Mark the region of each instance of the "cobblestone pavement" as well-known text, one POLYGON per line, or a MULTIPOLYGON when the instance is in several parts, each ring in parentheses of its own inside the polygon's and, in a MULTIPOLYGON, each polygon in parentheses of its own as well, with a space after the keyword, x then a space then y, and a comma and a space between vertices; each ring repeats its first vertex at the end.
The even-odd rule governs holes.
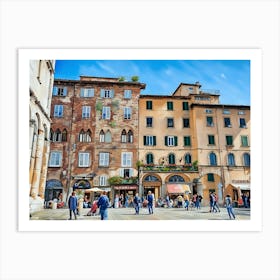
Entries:
MULTIPOLYGON (((134 208, 116 208, 118 209, 110 208, 108 210, 109 215, 109 220, 186 220, 190 219, 201 220, 229 220, 229 217, 225 208, 220 208, 221 212, 213 213, 209 213, 209 207, 203 207, 200 209, 191 209, 188 211, 183 208, 154 208, 154 214, 150 215, 148 213, 148 208, 140 208, 140 214, 135 216, 135 212, 134 208)), ((31 220, 65 220, 69 219, 69 211, 66 207, 66 209, 44 209, 38 212, 32 214, 31 220)), ((240 208, 234 208, 234 212, 237 220, 250 220, 250 209, 240 208)), ((100 220, 100 216, 98 214, 94 216, 87 216, 89 209, 84 208, 78 217, 77 215, 77 220, 100 220)))

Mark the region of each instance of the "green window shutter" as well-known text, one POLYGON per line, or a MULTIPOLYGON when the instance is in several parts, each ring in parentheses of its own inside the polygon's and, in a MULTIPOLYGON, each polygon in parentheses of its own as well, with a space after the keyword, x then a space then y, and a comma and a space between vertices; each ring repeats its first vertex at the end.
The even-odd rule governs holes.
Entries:
POLYGON ((143 136, 143 139, 144 145, 147 145, 146 138, 146 136, 143 136))
POLYGON ((185 136, 184 139, 184 145, 187 146, 191 146, 190 140, 190 136, 185 136))
POLYGON ((165 136, 165 145, 168 146, 168 138, 169 137, 165 136))
POLYGON ((174 136, 174 140, 175 144, 174 142, 175 146, 178 146, 178 137, 176 136, 174 136))
POLYGON ((207 175, 209 183, 210 182, 214 182, 214 174, 213 173, 208 173, 207 175))
POLYGON ((189 110, 189 107, 188 102, 183 102, 183 110, 189 110))
POLYGON ((110 98, 113 98, 114 96, 114 90, 110 90, 110 98))
POLYGON ((152 108, 152 101, 146 101, 146 109, 147 109, 151 110, 152 108))
POLYGON ((167 110, 173 110, 173 102, 169 101, 167 103, 167 110))
POLYGON ((156 146, 156 136, 153 136, 153 145, 156 146))

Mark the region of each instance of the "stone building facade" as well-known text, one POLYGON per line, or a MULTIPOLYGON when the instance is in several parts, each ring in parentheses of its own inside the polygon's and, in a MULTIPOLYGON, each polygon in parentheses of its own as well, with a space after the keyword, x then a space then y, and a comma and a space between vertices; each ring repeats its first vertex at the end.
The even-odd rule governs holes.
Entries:
POLYGON ((117 195, 123 194, 131 197, 137 192, 144 197, 150 189, 154 194, 156 199, 160 197, 171 196, 200 194, 203 198, 203 205, 209 205, 209 192, 217 192, 221 204, 226 194, 230 194, 236 203, 243 193, 250 195, 250 106, 220 104, 218 92, 203 90, 198 82, 194 84, 181 83, 172 95, 142 95, 141 90, 145 88, 145 83, 120 81, 116 78, 105 78, 81 76, 79 80, 55 80, 54 84, 51 109, 52 125, 50 131, 51 148, 46 187, 46 199, 50 200, 62 193, 65 202, 73 189, 92 197, 93 187, 108 191, 111 200, 117 195))
POLYGON ((217 192, 220 204, 226 194, 230 194, 236 203, 243 193, 250 195, 250 106, 234 105, 224 105, 219 103, 219 94, 201 90, 200 83, 190 84, 181 83, 171 96, 154 95, 141 95, 139 102, 139 129, 140 133, 139 150, 139 159, 141 163, 140 185, 144 195, 149 190, 153 191, 156 197, 164 197, 167 193, 172 197, 189 193, 191 196, 196 193, 202 195, 204 205, 208 205, 210 192, 217 192))
POLYGON ((51 110, 52 124, 50 133, 51 145, 51 151, 48 169, 48 177, 46 195, 48 201, 57 197, 59 193, 63 192, 63 200, 67 201, 72 189, 90 196, 93 187, 109 191, 109 195, 111 199, 117 194, 125 194, 129 192, 132 196, 138 190, 137 177, 137 169, 139 132, 138 125, 139 120, 138 103, 141 89, 145 89, 145 83, 121 81, 117 78, 102 78, 81 76, 79 80, 55 80, 51 110))
POLYGON ((32 211, 42 207, 43 205, 48 163, 49 151, 50 147, 49 142, 49 134, 51 123, 50 114, 52 90, 53 86, 55 61, 51 60, 30 60, 30 92, 29 115, 29 154, 30 158, 29 167, 29 182, 30 204, 32 211))

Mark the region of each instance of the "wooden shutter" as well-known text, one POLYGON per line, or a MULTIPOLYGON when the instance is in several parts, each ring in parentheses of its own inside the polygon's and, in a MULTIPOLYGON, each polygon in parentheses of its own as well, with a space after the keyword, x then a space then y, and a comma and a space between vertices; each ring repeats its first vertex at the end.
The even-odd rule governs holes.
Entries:
POLYGON ((174 136, 174 145, 177 146, 178 144, 178 137, 176 136, 174 136))

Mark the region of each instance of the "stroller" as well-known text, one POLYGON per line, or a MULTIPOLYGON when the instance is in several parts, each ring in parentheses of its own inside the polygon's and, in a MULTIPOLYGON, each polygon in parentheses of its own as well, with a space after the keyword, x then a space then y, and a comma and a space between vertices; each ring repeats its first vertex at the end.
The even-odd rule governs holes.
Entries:
POLYGON ((94 216, 98 213, 96 213, 98 208, 97 201, 94 201, 92 204, 91 208, 87 214, 87 216, 94 216))

